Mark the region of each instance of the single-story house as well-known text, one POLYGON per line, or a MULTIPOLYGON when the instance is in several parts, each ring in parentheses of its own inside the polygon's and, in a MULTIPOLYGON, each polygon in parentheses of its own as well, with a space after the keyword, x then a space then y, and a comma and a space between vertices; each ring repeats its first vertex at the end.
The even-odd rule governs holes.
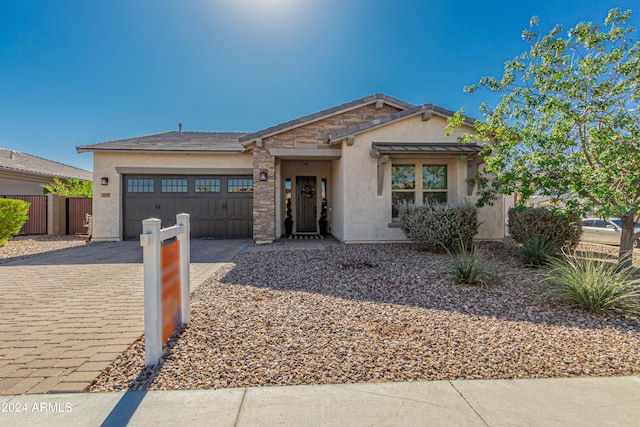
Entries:
MULTIPOLYGON (((465 181, 477 170, 479 145, 461 145, 457 140, 462 131, 473 131, 473 120, 466 121, 466 128, 445 137, 446 120, 453 112, 431 104, 415 105, 381 94, 376 94, 251 133, 215 132, 191 132, 175 131, 77 147, 79 153, 92 152, 94 165, 93 236, 95 240, 136 239, 142 231, 142 219, 151 217, 160 218, 164 227, 175 223, 175 213, 184 212, 191 214, 192 237, 213 238, 252 238, 259 243, 271 242, 285 234, 287 218, 293 221, 292 232, 296 234, 316 234, 320 232, 319 218, 326 218, 329 232, 342 242, 398 241, 406 239, 395 217, 394 203, 400 199, 420 203, 425 200, 450 201, 464 199, 475 200, 475 191, 465 181)), ((500 239, 504 237, 504 211, 502 200, 481 209, 478 239, 500 239)))
POLYGON ((4 148, 0 148, 0 196, 17 195, 44 195, 44 190, 43 185, 52 183, 54 178, 67 179, 79 179, 83 181, 92 181, 92 172, 20 152, 13 150, 4 148))

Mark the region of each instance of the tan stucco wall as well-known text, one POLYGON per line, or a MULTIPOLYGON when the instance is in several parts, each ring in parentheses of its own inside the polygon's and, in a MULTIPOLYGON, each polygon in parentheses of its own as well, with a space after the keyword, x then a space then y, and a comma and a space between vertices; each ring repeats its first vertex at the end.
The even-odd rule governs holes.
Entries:
MULTIPOLYGON (((334 234, 337 238, 346 242, 391 241, 406 240, 402 229, 388 226, 392 222, 391 203, 391 167, 393 163, 432 164, 446 164, 448 168, 448 201, 467 199, 475 203, 475 196, 468 197, 466 181, 467 163, 450 157, 439 157, 435 155, 415 156, 408 156, 404 158, 394 158, 384 165, 384 182, 381 195, 377 196, 377 160, 369 155, 373 142, 456 142, 459 132, 445 138, 446 119, 435 116, 424 122, 421 116, 416 116, 372 131, 357 135, 353 147, 342 143, 342 160, 334 166, 334 181, 342 185, 334 193, 334 205, 342 206, 340 227, 334 227, 334 234)), ((481 223, 477 239, 498 239, 504 237, 503 201, 499 200, 494 206, 482 208, 479 213, 481 223)))
POLYGON ((251 154, 172 154, 104 153, 94 152, 93 157, 93 173, 94 179, 93 210, 94 214, 93 223, 93 240, 122 240, 122 177, 115 169, 119 167, 152 168, 215 168, 228 169, 239 168, 250 169, 254 166, 251 154), (100 185, 101 177, 109 177, 109 185, 100 185))
MULTIPOLYGON (((13 179, 5 178, 0 177, 0 195, 43 195, 43 186, 44 182, 31 182, 13 179)), ((50 181, 46 182, 49 183, 50 181)))

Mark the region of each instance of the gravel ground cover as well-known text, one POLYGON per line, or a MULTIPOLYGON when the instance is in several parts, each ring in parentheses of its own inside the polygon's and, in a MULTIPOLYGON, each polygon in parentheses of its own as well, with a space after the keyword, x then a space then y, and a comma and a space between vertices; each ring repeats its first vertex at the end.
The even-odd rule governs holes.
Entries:
POLYGON ((0 264, 44 253, 68 249, 74 247, 87 245, 87 237, 71 235, 64 236, 42 235, 28 236, 17 236, 7 242, 4 246, 0 246, 0 264))
POLYGON ((616 315, 594 316, 539 297, 548 285, 539 281, 537 270, 524 269, 514 256, 511 244, 488 243, 481 245, 497 271, 494 283, 487 289, 454 285, 443 274, 448 257, 418 251, 410 244, 330 245, 321 250, 247 252, 240 254, 192 295, 192 323, 169 341, 161 365, 145 369, 142 337, 97 378, 90 391, 194 389, 278 385, 370 382, 387 381, 639 375, 640 369, 640 318, 616 315))

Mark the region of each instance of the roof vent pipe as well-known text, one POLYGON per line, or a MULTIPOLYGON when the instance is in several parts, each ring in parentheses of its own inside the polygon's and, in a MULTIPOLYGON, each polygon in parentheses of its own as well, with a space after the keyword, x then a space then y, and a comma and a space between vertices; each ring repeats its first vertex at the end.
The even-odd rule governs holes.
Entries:
POLYGON ((178 123, 179 133, 182 134, 182 123, 178 123))

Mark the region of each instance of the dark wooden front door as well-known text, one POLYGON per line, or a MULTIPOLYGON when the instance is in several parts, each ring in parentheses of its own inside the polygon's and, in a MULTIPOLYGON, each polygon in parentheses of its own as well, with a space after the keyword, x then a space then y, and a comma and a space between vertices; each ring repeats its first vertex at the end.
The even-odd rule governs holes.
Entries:
POLYGON ((316 177, 306 176, 298 176, 296 180, 297 197, 296 216, 296 232, 317 232, 317 208, 316 204, 317 192, 316 177))

